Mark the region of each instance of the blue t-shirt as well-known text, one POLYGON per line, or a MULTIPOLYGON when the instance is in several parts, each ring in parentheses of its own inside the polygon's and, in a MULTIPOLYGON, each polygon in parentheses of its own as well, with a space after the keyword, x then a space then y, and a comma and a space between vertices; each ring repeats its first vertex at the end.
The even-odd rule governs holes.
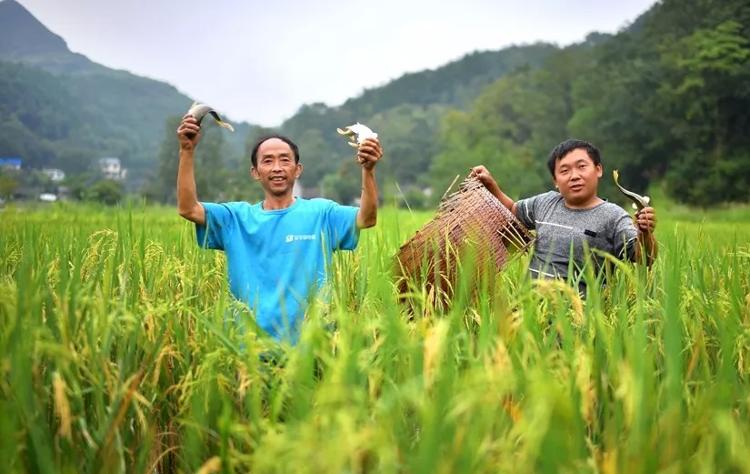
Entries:
POLYGON ((358 208, 340 205, 330 200, 297 198, 290 207, 278 210, 263 210, 260 203, 252 204, 245 202, 215 203, 202 203, 206 216, 206 225, 196 225, 198 244, 206 248, 222 250, 226 253, 230 289, 234 297, 244 302, 254 311, 258 325, 276 339, 296 341, 308 298, 324 285, 333 250, 353 250, 359 241, 356 220, 358 208))

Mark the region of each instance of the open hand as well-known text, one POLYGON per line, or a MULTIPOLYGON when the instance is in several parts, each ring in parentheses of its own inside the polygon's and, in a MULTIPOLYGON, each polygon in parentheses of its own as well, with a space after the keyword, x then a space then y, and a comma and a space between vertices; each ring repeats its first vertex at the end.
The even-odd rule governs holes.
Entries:
POLYGON ((362 141, 364 142, 358 146, 357 159, 362 167, 368 170, 372 170, 383 155, 383 150, 379 141, 377 138, 369 138, 362 141))

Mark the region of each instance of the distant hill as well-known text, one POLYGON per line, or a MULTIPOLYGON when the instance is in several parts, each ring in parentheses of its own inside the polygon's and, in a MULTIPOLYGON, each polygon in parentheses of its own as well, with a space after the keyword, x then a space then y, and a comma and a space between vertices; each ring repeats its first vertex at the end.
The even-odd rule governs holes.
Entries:
MULTIPOLYGON (((0 1, 0 110, 4 118, 0 123, 0 155, 22 156, 26 167, 58 167, 70 172, 79 172, 88 168, 95 159, 104 156, 119 156, 136 181, 149 173, 165 133, 165 119, 185 112, 193 100, 169 84, 102 66, 77 53, 71 52, 62 38, 49 30, 15 0, 0 1)), ((244 141, 250 127, 247 123, 239 123, 235 134, 227 134, 228 153, 238 157, 243 153, 244 141)))
MULTIPOLYGON (((52 32, 15 0, 0 1, 0 29, 3 33, 0 45, 0 110, 5 118, 0 124, 0 155, 21 156, 29 167, 58 167, 69 172, 83 172, 100 156, 119 156, 136 181, 151 173, 158 150, 169 131, 165 130, 165 118, 182 114, 192 100, 168 84, 99 65, 83 55, 70 51, 64 39, 52 32)), ((487 85, 517 68, 536 68, 558 48, 548 44, 509 47, 500 51, 475 52, 437 69, 407 74, 380 87, 371 89, 337 107, 315 104, 304 105, 279 128, 300 143, 306 168, 303 181, 306 186, 317 186, 326 175, 334 173, 352 152, 336 134, 335 128, 357 121, 368 123, 379 131, 388 145, 390 161, 383 166, 384 172, 402 181, 413 182, 434 154, 435 136, 445 109, 467 107, 487 85)), ((236 133, 225 135, 228 157, 225 163, 234 164, 246 155, 245 142, 261 133, 261 129, 245 123, 235 123, 236 133)))
MULTIPOLYGON (((614 35, 591 33, 582 42, 561 48, 543 44, 511 47, 498 51, 478 52, 434 70, 407 74, 383 86, 369 90, 337 107, 315 104, 304 105, 281 129, 299 141, 305 170, 301 180, 307 185, 320 186, 325 194, 347 202, 359 194, 357 167, 351 149, 335 134, 336 127, 360 121, 378 131, 387 154, 377 167, 383 195, 401 200, 401 194, 424 200, 420 189, 430 186, 437 197, 457 174, 465 174, 472 165, 486 164, 499 174, 507 192, 518 197, 550 189, 544 158, 555 144, 569 137, 585 138, 597 144, 606 156, 607 170, 617 167, 633 188, 644 192, 652 181, 663 181, 671 197, 697 205, 747 201, 750 176, 750 6, 746 0, 661 0, 614 35)), ((618 197, 610 179, 602 180, 603 196, 618 197)))
POLYGON ((606 37, 591 35, 582 43, 568 46, 551 56, 540 69, 514 72, 486 87, 468 110, 446 113, 430 170, 436 190, 473 165, 485 163, 500 180, 505 193, 516 198, 548 190, 550 186, 545 160, 551 148, 569 136, 590 140, 601 149, 605 172, 598 188, 600 197, 620 199, 609 172, 617 168, 629 188, 642 193, 655 183, 663 184, 672 199, 697 205, 747 201, 750 176, 750 4, 745 0, 661 0, 616 34, 606 37))
MULTIPOLYGON (((426 203, 422 189, 430 186, 438 197, 454 176, 481 162, 501 171, 510 192, 520 197, 549 187, 542 159, 555 143, 572 136, 590 139, 603 149, 608 166, 618 168, 636 190, 644 190, 653 179, 664 180, 674 198, 697 204, 746 200, 750 161, 748 125, 750 67, 750 8, 744 0, 662 0, 614 35, 591 33, 584 41, 562 48, 542 43, 509 47, 498 51, 474 52, 438 68, 407 74, 332 107, 322 103, 306 104, 277 128, 299 143, 304 170, 301 184, 346 203, 359 194, 358 170, 353 151, 336 132, 336 128, 360 121, 379 133, 387 155, 377 169, 383 197, 400 199, 402 192, 426 203)), ((173 188, 174 120, 167 126, 167 119, 181 116, 192 101, 171 85, 102 66, 70 50, 63 39, 51 32, 14 0, 0 2, 0 156, 21 156, 29 167, 58 167, 69 172, 85 171, 100 156, 119 156, 132 175, 131 190, 158 168, 159 179, 150 181, 151 196, 164 201, 173 188)), ((236 134, 221 133, 213 148, 215 180, 202 186, 208 194, 247 197, 249 180, 237 172, 239 160, 246 160, 246 145, 268 129, 235 122, 236 134)))
POLYGON ((301 181, 308 186, 318 186, 325 175, 335 172, 351 158, 351 151, 336 133, 336 128, 359 121, 367 124, 379 132, 388 151, 388 158, 381 168, 388 179, 392 178, 401 183, 416 183, 426 170, 437 151, 436 137, 443 113, 454 108, 462 109, 470 105, 485 87, 507 74, 522 68, 538 68, 559 49, 551 44, 539 43, 525 46, 513 46, 497 51, 474 52, 436 69, 407 74, 380 87, 371 89, 337 107, 330 107, 320 103, 303 105, 297 113, 282 124, 281 130, 300 142, 306 168, 301 181))
POLYGON ((358 97, 349 100, 341 107, 356 115, 371 115, 406 103, 425 106, 437 104, 462 108, 478 96, 484 87, 506 74, 522 67, 538 67, 552 54, 559 49, 546 42, 523 46, 513 46, 496 51, 478 51, 468 54, 457 60, 435 69, 406 74, 384 86, 368 90, 358 97))
POLYGON ((17 61, 43 68, 48 71, 58 73, 80 73, 98 71, 105 69, 91 61, 83 55, 71 52, 62 38, 50 31, 20 4, 14 0, 0 1, 0 31, 2 31, 2 40, 0 44, 0 58, 7 61, 17 61))

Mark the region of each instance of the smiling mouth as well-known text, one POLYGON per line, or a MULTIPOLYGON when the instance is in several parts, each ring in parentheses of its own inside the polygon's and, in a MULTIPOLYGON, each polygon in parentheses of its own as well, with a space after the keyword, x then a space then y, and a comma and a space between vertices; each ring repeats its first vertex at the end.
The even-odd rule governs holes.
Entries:
POLYGON ((275 182, 279 183, 284 182, 287 180, 285 179, 287 178, 278 176, 279 177, 271 177, 270 180, 271 182, 275 182))

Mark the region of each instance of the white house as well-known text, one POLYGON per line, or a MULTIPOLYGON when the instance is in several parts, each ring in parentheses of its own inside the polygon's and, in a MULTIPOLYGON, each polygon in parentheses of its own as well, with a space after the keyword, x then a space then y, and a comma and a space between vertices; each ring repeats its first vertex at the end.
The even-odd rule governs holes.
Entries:
POLYGON ((45 168, 41 170, 51 181, 55 182, 59 182, 63 181, 65 177, 65 172, 59 169, 49 168, 45 168))
POLYGON ((98 160, 100 171, 105 178, 115 180, 124 180, 127 174, 127 169, 121 167, 120 159, 115 157, 105 157, 98 160))

